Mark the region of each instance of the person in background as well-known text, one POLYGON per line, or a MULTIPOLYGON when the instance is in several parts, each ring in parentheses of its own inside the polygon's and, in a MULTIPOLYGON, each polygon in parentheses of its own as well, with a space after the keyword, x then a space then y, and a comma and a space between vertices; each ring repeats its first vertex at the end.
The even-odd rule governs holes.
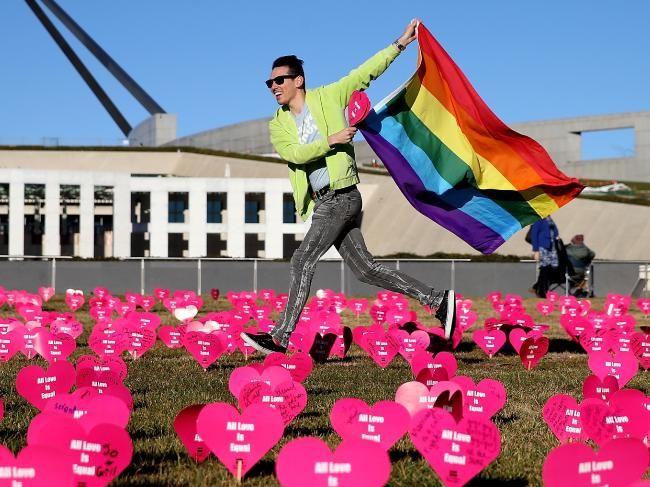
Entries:
POLYGON ((570 244, 566 246, 567 255, 574 269, 575 273, 579 278, 584 279, 587 269, 595 257, 595 253, 590 248, 584 244, 584 237, 581 233, 573 237, 570 244))
POLYGON ((555 242, 559 236, 559 232, 557 226, 550 216, 536 221, 531 228, 531 242, 534 258, 538 264, 538 278, 531 290, 540 298, 545 298, 554 272, 556 272, 559 266, 559 262, 555 242))

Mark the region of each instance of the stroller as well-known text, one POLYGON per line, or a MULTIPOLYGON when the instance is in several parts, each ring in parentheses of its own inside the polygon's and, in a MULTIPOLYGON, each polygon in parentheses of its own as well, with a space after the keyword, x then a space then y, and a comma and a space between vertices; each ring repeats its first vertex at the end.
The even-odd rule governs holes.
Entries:
POLYGON ((584 272, 578 272, 574 267, 569 258, 564 244, 561 238, 557 238, 555 242, 556 249, 558 256, 558 267, 553 269, 549 276, 549 290, 562 289, 566 295, 572 295, 578 298, 594 297, 593 286, 593 267, 590 261, 584 272))

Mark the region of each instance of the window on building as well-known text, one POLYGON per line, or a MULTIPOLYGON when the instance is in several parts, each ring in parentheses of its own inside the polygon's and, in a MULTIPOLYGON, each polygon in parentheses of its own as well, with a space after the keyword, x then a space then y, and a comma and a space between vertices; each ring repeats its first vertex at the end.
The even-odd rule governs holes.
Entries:
POLYGON ((136 229, 136 225, 145 225, 150 222, 150 192, 131 192, 131 221, 134 225, 134 232, 136 229))
POLYGON ((207 233, 207 248, 206 257, 227 257, 227 234, 223 233, 207 233))
POLYGON ((265 197, 264 193, 245 193, 245 223, 264 223, 265 197))
POLYGON ((218 193, 215 192, 211 193, 207 193, 207 223, 224 223, 223 218, 223 213, 226 209, 227 195, 226 193, 218 193))
POLYGON ((94 191, 94 258, 106 258, 113 257, 113 186, 95 186, 94 191))
POLYGON ((9 254, 9 222, 8 218, 9 210, 9 184, 0 184, 0 254, 5 255, 9 254))
POLYGON ((186 257, 187 255, 188 245, 187 234, 181 233, 168 233, 168 257, 186 257))
POLYGON ((283 234, 283 259, 290 259, 295 251, 299 246, 304 238, 304 234, 283 234))
POLYGON ((168 223, 185 223, 185 213, 188 209, 189 203, 189 193, 185 192, 170 192, 168 195, 168 223))
POLYGON ((283 223, 296 223, 297 220, 296 215, 296 210, 294 201, 292 193, 283 193, 283 223))
POLYGON ((45 185, 41 184, 26 184, 24 194, 24 255, 42 255, 43 236, 45 229, 45 185))
POLYGON ((261 258, 265 257, 265 241, 264 234, 260 234, 247 233, 245 236, 245 258, 261 258))

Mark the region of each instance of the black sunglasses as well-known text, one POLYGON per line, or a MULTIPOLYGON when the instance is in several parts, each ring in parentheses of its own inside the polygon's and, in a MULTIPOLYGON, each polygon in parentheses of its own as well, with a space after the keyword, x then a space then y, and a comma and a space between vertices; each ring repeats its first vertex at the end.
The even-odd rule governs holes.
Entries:
POLYGON ((272 87, 274 82, 278 85, 282 85, 284 83, 285 79, 293 79, 301 75, 297 74, 288 74, 286 75, 281 75, 271 79, 265 81, 266 86, 270 88, 272 87))

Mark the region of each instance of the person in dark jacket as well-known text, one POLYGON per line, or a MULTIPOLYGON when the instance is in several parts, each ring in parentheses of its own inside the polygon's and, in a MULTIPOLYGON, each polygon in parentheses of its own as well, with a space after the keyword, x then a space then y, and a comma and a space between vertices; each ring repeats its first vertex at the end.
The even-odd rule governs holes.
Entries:
POLYGON ((534 257, 538 264, 538 277, 536 282, 532 288, 533 292, 540 298, 545 298, 550 284, 553 273, 557 271, 559 264, 555 241, 559 236, 559 232, 555 223, 550 216, 533 223, 531 230, 531 243, 534 257))
POLYGON ((566 246, 567 256, 572 265, 576 275, 580 278, 584 279, 586 273, 586 269, 588 268, 595 257, 595 253, 590 248, 584 244, 584 237, 581 233, 573 237, 570 244, 566 246))

